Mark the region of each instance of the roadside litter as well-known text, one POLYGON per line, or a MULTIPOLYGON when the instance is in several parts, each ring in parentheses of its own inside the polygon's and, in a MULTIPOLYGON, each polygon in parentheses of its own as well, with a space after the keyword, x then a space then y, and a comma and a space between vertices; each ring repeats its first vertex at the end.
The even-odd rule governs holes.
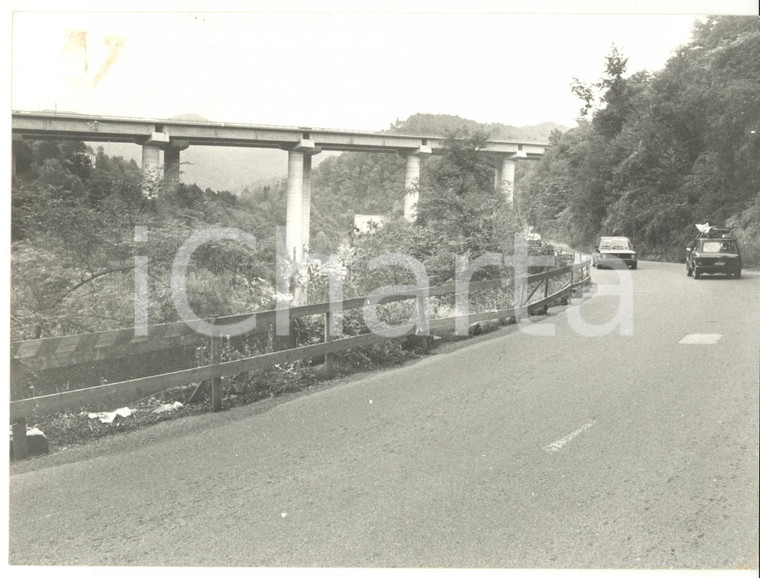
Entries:
POLYGON ((89 413, 88 416, 91 419, 99 419, 103 423, 111 423, 115 420, 117 416, 125 418, 130 416, 133 412, 128 407, 124 407, 111 412, 105 412, 89 413))
POLYGON ((165 404, 160 406, 151 412, 155 414, 159 414, 171 411, 182 408, 183 404, 176 400, 173 404, 165 404))

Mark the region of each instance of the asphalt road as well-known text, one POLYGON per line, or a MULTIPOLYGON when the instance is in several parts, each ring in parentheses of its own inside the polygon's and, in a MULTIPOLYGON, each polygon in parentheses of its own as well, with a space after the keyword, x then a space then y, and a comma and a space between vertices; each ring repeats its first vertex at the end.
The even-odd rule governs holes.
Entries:
MULTIPOLYGON (((336 386, 258 412, 252 407, 165 423, 99 446, 98 452, 74 447, 63 464, 52 456, 10 476, 10 564, 184 566, 287 566, 629 568, 756 568, 758 563, 758 410, 760 274, 748 273, 740 280, 686 278, 684 266, 642 262, 632 278, 632 333, 591 337, 589 326, 614 320, 621 298, 597 292, 564 308, 555 308, 530 330, 553 328, 554 336, 532 334, 513 326, 452 352, 336 386)), ((592 271, 598 287, 619 283, 617 271, 592 271)))

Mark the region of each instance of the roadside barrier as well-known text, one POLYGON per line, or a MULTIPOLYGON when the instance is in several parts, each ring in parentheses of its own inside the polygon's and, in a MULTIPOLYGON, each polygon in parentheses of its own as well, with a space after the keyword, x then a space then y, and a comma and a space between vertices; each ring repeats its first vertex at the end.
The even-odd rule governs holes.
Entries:
POLYGON ((454 295, 458 292, 455 283, 385 295, 378 302, 376 294, 372 301, 380 304, 417 298, 418 305, 416 325, 403 335, 390 337, 372 333, 343 337, 330 335, 332 317, 338 312, 361 308, 370 302, 367 296, 289 308, 285 310, 271 310, 216 318, 205 322, 223 326, 256 316, 256 326, 251 334, 268 332, 279 316, 286 315, 290 321, 303 317, 324 315, 325 336, 322 342, 226 362, 220 360, 222 337, 205 335, 196 331, 197 324, 181 322, 150 326, 146 336, 132 328, 96 333, 10 343, 12 361, 23 362, 38 369, 59 368, 78 363, 107 360, 188 346, 210 345, 211 363, 204 366, 24 399, 12 400, 9 405, 14 443, 13 457, 17 459, 26 456, 26 421, 42 415, 87 407, 95 410, 117 407, 177 386, 206 381, 211 382, 213 410, 218 412, 222 407, 222 378, 296 361, 323 357, 325 361, 325 374, 332 375, 334 354, 348 349, 375 344, 392 339, 421 333, 421 326, 435 331, 453 329, 463 321, 469 324, 486 320, 517 318, 525 314, 545 313, 550 305, 559 302, 566 303, 572 293, 590 283, 590 259, 556 269, 512 280, 511 278, 472 282, 467 285, 467 292, 515 287, 517 304, 512 308, 458 315, 436 319, 426 319, 425 297, 454 295), (550 294, 550 280, 568 278, 560 289, 550 294))

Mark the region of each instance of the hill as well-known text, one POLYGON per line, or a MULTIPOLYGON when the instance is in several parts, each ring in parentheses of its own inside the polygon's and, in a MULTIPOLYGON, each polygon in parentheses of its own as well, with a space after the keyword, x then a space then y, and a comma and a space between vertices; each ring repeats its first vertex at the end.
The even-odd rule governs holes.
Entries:
POLYGON ((498 140, 515 140, 539 143, 547 143, 550 135, 554 130, 565 131, 569 128, 550 122, 520 127, 498 123, 482 123, 452 115, 418 113, 403 121, 398 120, 393 124, 388 132, 411 134, 442 135, 452 131, 467 131, 472 132, 479 130, 486 133, 492 138, 498 140))

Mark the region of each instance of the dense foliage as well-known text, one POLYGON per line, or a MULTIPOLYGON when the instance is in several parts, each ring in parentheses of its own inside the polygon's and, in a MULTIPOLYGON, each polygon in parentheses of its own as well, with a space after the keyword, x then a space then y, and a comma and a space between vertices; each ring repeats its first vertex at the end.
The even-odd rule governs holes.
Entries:
POLYGON ((578 127, 562 134, 556 131, 551 137, 552 148, 521 185, 520 208, 546 234, 587 248, 598 234, 622 234, 633 238, 644 256, 682 259, 684 242, 696 232, 692 224, 706 221, 736 225, 737 233, 744 239, 746 259, 757 262, 760 234, 757 217, 760 212, 760 67, 760 22, 754 17, 709 17, 695 23, 690 43, 677 49, 662 71, 651 74, 644 72, 626 75, 627 60, 615 47, 607 57, 604 78, 591 85, 576 81, 571 89, 584 102, 578 127))
MULTIPOLYGON (((385 253, 401 253, 423 262, 430 285, 453 280, 457 255, 473 260, 487 252, 510 253, 514 233, 534 224, 545 237, 587 248, 600 233, 631 236, 644 257, 682 258, 682 249, 696 222, 727 222, 736 226, 748 263, 760 263, 760 62, 760 23, 753 17, 708 17, 696 23, 691 42, 677 50, 661 71, 627 74, 627 59, 615 48, 606 58, 605 75, 596 83, 573 82, 572 90, 583 102, 578 127, 564 132, 554 129, 549 138, 551 146, 540 163, 518 162, 514 211, 493 184, 493 168, 480 150, 486 137, 541 141, 551 125, 517 129, 503 125, 483 125, 453 116, 419 114, 393 124, 389 132, 452 135, 445 153, 422 161, 418 222, 403 221, 404 159, 393 155, 348 153, 324 160, 313 172, 311 250, 327 255, 336 253, 347 295, 365 294, 380 285, 410 282, 408 269, 368 270, 370 260, 385 253), (357 213, 389 216, 387 225, 371 234, 353 236, 353 216, 357 213)), ((134 315, 135 256, 146 256, 149 273, 148 322, 161 323, 178 319, 171 296, 170 269, 178 248, 194 233, 212 227, 236 228, 256 236, 256 249, 229 240, 204 244, 194 254, 188 274, 188 295, 195 312, 201 316, 221 315, 274 306, 275 226, 285 224, 285 179, 237 196, 192 185, 163 182, 146 183, 136 164, 75 142, 15 142, 16 172, 12 187, 12 337, 22 339, 101 330, 132 325, 134 315), (147 240, 135 242, 136 227, 145 227, 147 240)), ((483 270, 480 275, 501 275, 505 271, 483 270)), ((309 299, 320 298, 321 290, 314 290, 309 299)))
MULTIPOLYGON (((494 186, 494 173, 487 156, 481 153, 488 139, 484 133, 450 133, 443 155, 427 160, 419 188, 418 217, 414 223, 407 222, 399 211, 393 212, 383 226, 352 237, 350 244, 343 247, 339 254, 339 262, 343 270, 344 293, 348 296, 364 295, 381 286, 415 284, 436 285, 455 281, 458 258, 471 263, 485 254, 513 255, 515 234, 522 234, 526 225, 514 212, 503 192, 494 186), (424 278, 416 280, 408 261, 377 268, 371 266, 372 260, 392 254, 408 257, 422 265, 424 278)), ((481 267, 472 279, 509 277, 512 273, 512 265, 481 267)), ((531 246, 530 253, 554 254, 549 246, 531 246)), ((399 190, 397 184, 389 190, 399 190)))
MULTIPOLYGON (((97 331, 131 325, 134 321, 136 258, 145 259, 149 276, 147 321, 152 324, 174 321, 179 318, 171 293, 171 269, 179 248, 195 233, 213 228, 232 228, 252 234, 258 239, 255 250, 232 240, 204 243, 193 254, 188 273, 188 298, 195 314, 210 317, 275 306, 275 226, 285 224, 285 181, 259 188, 243 197, 184 184, 159 181, 149 183, 134 162, 110 157, 79 142, 16 142, 17 171, 12 186, 12 335, 15 340, 97 331)), ((485 135, 460 133, 460 141, 451 140, 446 155, 426 162, 417 224, 405 223, 399 204, 387 227, 371 235, 353 235, 353 214, 356 208, 386 213, 391 202, 401 203, 404 194, 400 160, 390 155, 366 155, 356 164, 357 155, 346 155, 315 170, 315 191, 312 207, 312 251, 328 255, 337 254, 347 294, 367 294, 398 273, 408 279, 409 270, 367 270, 372 258, 392 252, 411 256, 426 266, 429 284, 453 280, 457 255, 474 259, 484 253, 508 251, 517 222, 502 194, 494 189, 493 170, 479 151, 484 145, 485 135), (336 205, 353 209, 343 215, 334 209, 336 205)), ((311 301, 325 298, 317 284, 309 293, 311 301)))
MULTIPOLYGON (((354 214, 387 215, 398 217, 403 213, 405 158, 385 153, 344 153, 337 157, 325 159, 313 173, 313 207, 320 213, 313 218, 316 231, 324 231, 327 235, 337 227, 343 230, 350 230, 354 214)), ((450 115, 415 114, 404 120, 398 120, 390 126, 388 133, 448 136, 482 135, 493 139, 516 140, 531 142, 545 142, 552 131, 564 128, 551 122, 525 127, 515 127, 498 123, 484 124, 450 115)), ((430 182, 430 173, 442 160, 437 157, 426 159, 422 162, 420 181, 423 185, 430 182)), ((518 180, 528 168, 518 164, 518 180)), ((485 172, 493 179, 493 169, 485 172)))
POLYGON ((196 186, 164 182, 144 183, 142 173, 134 162, 105 156, 101 150, 94 152, 80 142, 16 142, 17 170, 12 189, 12 335, 15 340, 110 329, 134 323, 135 256, 146 257, 149 277, 148 322, 161 323, 179 319, 171 297, 170 272, 177 250, 193 233, 212 227, 233 227, 257 235, 256 251, 232 240, 204 244, 194 253, 188 272, 188 298, 197 315, 208 316, 245 311, 272 302, 275 223, 284 219, 284 203, 253 205, 225 192, 203 191, 196 186), (135 242, 137 227, 145 228, 147 239, 135 242))

